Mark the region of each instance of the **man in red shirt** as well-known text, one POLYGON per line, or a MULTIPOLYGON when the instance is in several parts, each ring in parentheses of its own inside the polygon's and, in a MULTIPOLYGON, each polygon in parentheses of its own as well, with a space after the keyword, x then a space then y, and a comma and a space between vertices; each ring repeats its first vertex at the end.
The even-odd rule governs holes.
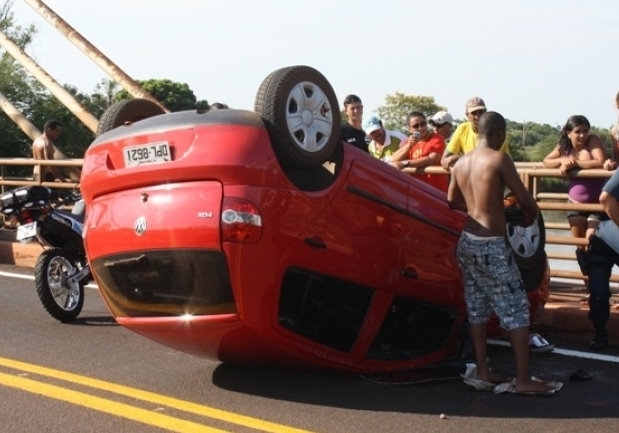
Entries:
POLYGON ((430 174, 417 170, 430 166, 440 166, 440 161, 446 145, 443 136, 429 129, 427 120, 424 114, 415 110, 409 114, 407 118, 407 122, 410 133, 409 139, 393 157, 392 165, 399 169, 404 170, 414 176, 416 176, 444 192, 447 192, 449 181, 447 174, 430 174))

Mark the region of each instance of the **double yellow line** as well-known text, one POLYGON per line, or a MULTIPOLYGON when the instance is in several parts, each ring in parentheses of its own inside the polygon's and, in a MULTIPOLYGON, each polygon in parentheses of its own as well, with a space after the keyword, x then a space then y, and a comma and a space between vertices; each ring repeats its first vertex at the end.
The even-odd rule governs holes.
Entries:
POLYGON ((201 405, 188 401, 168 397, 154 393, 63 371, 0 357, 0 366, 16 370, 17 374, 0 373, 0 385, 6 386, 84 407, 171 431, 185 433, 199 432, 204 433, 229 433, 229 431, 211 427, 205 425, 119 402, 36 380, 24 377, 24 372, 84 386, 112 393, 161 406, 197 415, 232 424, 270 433, 312 433, 307 431, 201 405))

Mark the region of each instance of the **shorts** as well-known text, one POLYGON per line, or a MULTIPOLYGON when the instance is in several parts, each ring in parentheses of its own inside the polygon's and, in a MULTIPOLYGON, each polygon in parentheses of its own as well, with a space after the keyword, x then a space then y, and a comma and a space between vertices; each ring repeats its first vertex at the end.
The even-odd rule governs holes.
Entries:
POLYGON ((529 303, 520 273, 513 257, 513 252, 503 237, 478 237, 462 231, 457 248, 457 259, 463 274, 465 300, 467 307, 469 324, 482 324, 488 322, 493 312, 498 316, 501 325, 506 331, 529 326, 530 322, 529 313, 529 303))
MULTIPOLYGON (((603 221, 608 219, 608 216, 604 213, 600 213, 581 211, 572 210, 567 212, 568 219, 572 217, 583 217, 587 218, 587 221, 603 221)), ((578 203, 578 202, 568 199, 568 203, 578 203)))

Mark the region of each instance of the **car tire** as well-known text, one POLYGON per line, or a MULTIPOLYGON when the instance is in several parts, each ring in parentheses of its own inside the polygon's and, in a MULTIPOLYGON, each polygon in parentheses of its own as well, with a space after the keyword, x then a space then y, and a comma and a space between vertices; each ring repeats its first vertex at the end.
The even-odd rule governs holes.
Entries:
POLYGON ((543 254, 543 257, 534 265, 524 269, 520 268, 521 279, 525 288, 526 292, 529 292, 538 289, 544 278, 549 278, 548 269, 547 258, 545 254, 543 254))
POLYGON ((309 66, 291 66, 274 71, 263 80, 256 95, 254 109, 261 117, 268 131, 274 152, 283 167, 295 167, 306 168, 317 167, 328 161, 341 144, 340 135, 341 120, 336 95, 331 85, 321 73, 309 66))
POLYGON ((100 135, 108 131, 125 124, 135 122, 146 118, 165 113, 163 108, 150 100, 138 98, 123 100, 116 103, 107 108, 100 118, 97 129, 97 135, 100 135))
POLYGON ((506 225, 506 240, 514 252, 514 256, 520 270, 528 269, 536 266, 545 259, 545 229, 543 217, 540 211, 536 221, 531 225, 525 227, 522 223, 524 220, 524 212, 517 206, 511 206, 505 209, 507 222, 506 225))

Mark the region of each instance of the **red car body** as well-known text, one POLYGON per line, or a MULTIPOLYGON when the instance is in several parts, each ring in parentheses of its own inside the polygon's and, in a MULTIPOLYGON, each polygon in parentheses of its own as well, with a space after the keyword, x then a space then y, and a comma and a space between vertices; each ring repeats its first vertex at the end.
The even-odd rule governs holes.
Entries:
MULTIPOLYGON (((218 110, 205 113, 185 112, 159 115, 117 128, 98 137, 86 152, 80 185, 87 207, 84 241, 92 271, 105 301, 119 324, 167 346, 208 358, 237 363, 276 363, 364 373, 426 367, 458 356, 466 317, 461 278, 454 251, 465 217, 462 212, 449 209, 445 194, 347 144, 340 145, 331 162, 315 167, 289 168, 273 148, 272 138, 263 118, 256 112, 240 110, 218 110), (129 153, 166 143, 170 154, 153 162, 131 164, 129 153)), ((544 268, 544 277, 528 292, 533 318, 540 314, 548 294, 548 271, 544 268)), ((489 332, 501 332, 494 323, 489 332)))

